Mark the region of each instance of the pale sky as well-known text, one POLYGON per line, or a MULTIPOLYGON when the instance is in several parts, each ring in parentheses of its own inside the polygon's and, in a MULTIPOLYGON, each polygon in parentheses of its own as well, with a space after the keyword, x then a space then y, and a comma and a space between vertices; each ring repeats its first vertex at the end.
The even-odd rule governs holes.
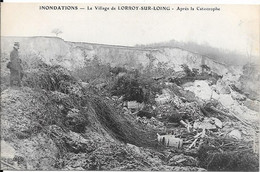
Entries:
POLYGON ((36 4, 23 3, 25 4, 6 3, 2 4, 1 36, 55 36, 50 32, 57 27, 64 32, 59 36, 67 41, 100 43, 104 44, 123 45, 133 46, 137 44, 146 44, 167 41, 174 39, 178 41, 193 41, 199 43, 207 43, 214 47, 232 50, 242 53, 249 51, 254 55, 258 55, 259 51, 259 37, 260 11, 259 5, 180 5, 171 5, 171 8, 184 7, 193 7, 195 10, 184 11, 180 12, 175 10, 171 11, 99 11, 95 10, 89 11, 85 10, 71 11, 50 11, 39 10, 39 5, 69 5, 81 7, 94 6, 114 7, 131 5, 138 6, 168 6, 170 5, 146 4, 91 4, 54 4, 46 3, 36 4), (197 11, 195 7, 218 7, 221 11, 197 11))

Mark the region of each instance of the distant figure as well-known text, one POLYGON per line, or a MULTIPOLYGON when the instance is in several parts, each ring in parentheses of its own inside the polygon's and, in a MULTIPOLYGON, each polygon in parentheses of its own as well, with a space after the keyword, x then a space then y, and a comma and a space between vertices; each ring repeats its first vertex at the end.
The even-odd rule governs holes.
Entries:
POLYGON ((19 57, 19 53, 18 51, 20 46, 18 42, 15 42, 14 45, 12 52, 10 54, 10 61, 7 66, 10 70, 10 86, 16 86, 21 87, 21 82, 23 75, 23 71, 21 63, 22 63, 21 59, 19 57))

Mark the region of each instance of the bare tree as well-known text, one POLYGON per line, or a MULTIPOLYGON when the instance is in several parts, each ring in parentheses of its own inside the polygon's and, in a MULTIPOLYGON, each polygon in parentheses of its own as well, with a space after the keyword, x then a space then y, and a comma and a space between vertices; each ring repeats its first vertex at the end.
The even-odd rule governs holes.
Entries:
POLYGON ((52 32, 53 33, 57 36, 55 37, 58 37, 58 35, 63 33, 60 29, 56 28, 57 29, 53 29, 52 32))

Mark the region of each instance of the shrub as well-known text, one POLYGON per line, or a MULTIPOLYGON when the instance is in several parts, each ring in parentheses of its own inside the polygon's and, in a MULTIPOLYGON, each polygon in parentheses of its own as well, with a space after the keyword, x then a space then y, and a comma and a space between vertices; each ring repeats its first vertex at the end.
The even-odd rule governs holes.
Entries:
POLYGON ((188 65, 184 64, 181 65, 181 66, 183 70, 186 74, 188 76, 192 76, 192 72, 189 68, 188 65))
POLYGON ((160 82, 153 80, 154 79, 148 77, 144 74, 139 73, 136 69, 135 71, 131 72, 117 79, 114 84, 111 90, 112 95, 120 96, 124 96, 124 101, 133 101, 149 103, 155 103, 154 100, 155 96, 157 93, 161 93, 163 86, 158 83, 160 82))
POLYGON ((30 72, 28 72, 24 78, 23 84, 26 86, 33 88, 37 88, 44 89, 48 91, 58 91, 64 93, 69 93, 76 92, 80 91, 80 88, 75 78, 71 76, 70 72, 61 66, 57 65, 53 66, 48 65, 42 62, 42 63, 37 64, 30 72))
POLYGON ((127 101, 134 101, 134 100, 138 102, 143 102, 144 100, 144 93, 140 84, 137 79, 138 78, 129 77, 129 75, 125 76, 123 76, 119 78, 118 79, 112 88, 112 94, 118 96, 124 96, 124 100, 127 101))
POLYGON ((110 64, 102 64, 101 60, 96 56, 92 59, 85 59, 84 66, 76 70, 73 74, 78 77, 83 81, 89 83, 99 84, 99 80, 107 80, 110 76, 111 78, 111 74, 110 72, 111 68, 110 64))
POLYGON ((208 140, 208 144, 204 143, 200 148, 198 152, 199 156, 198 157, 200 161, 199 165, 204 168, 211 171, 259 171, 259 158, 256 153, 255 155, 253 152, 252 148, 249 148, 249 143, 219 138, 214 138, 216 139, 212 139, 208 140))

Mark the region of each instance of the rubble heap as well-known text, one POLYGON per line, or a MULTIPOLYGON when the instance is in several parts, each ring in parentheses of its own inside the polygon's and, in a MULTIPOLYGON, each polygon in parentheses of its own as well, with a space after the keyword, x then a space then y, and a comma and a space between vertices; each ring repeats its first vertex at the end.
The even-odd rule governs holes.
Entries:
POLYGON ((250 99, 246 95, 234 88, 230 82, 220 77, 213 82, 209 79, 208 75, 201 80, 185 78, 184 83, 177 85, 163 79, 156 79, 158 85, 163 85, 160 94, 155 95, 154 101, 143 102, 131 101, 127 102, 122 95, 113 97, 104 87, 100 94, 92 90, 90 84, 83 84, 71 76, 70 72, 59 66, 49 66, 45 64, 38 64, 27 74, 23 88, 7 88, 1 92, 2 103, 1 128, 2 132, 1 147, 8 152, 0 151, 4 158, 0 161, 4 169, 27 170, 140 170, 169 170, 173 171, 180 170, 191 171, 206 170, 259 170, 258 146, 259 132, 258 124, 259 110, 256 106, 258 101, 250 99))

